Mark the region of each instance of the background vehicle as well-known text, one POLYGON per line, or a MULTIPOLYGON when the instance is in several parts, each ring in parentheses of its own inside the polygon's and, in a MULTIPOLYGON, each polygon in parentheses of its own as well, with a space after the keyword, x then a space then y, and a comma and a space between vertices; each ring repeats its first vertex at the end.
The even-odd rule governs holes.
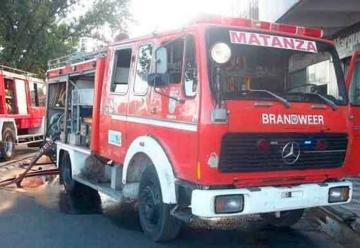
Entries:
POLYGON ((105 50, 76 61, 70 57, 62 63, 52 63, 47 75, 49 86, 47 118, 47 133, 62 132, 57 145, 57 159, 66 191, 71 195, 97 199, 97 190, 118 200, 138 203, 141 224, 144 232, 157 242, 176 237, 180 229, 180 220, 187 222, 198 218, 207 220, 259 213, 271 224, 277 226, 290 226, 300 219, 304 208, 346 203, 351 200, 352 184, 343 177, 360 171, 358 166, 345 160, 350 147, 347 96, 343 73, 332 41, 321 39, 322 30, 242 19, 220 18, 213 17, 200 20, 182 30, 122 41, 111 45, 105 50))
POLYGON ((33 74, 20 70, 0 65, 0 126, 1 134, 0 138, 1 150, 1 158, 8 160, 13 157, 16 144, 38 145, 44 139, 44 122, 46 94, 45 84, 43 80, 36 78, 33 74))

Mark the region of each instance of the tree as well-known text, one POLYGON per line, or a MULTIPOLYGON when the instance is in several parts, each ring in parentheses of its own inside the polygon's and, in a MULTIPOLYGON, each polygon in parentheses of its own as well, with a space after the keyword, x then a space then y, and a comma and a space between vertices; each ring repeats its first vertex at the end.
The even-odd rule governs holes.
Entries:
POLYGON ((113 33, 127 31, 127 25, 130 19, 130 15, 128 9, 128 0, 31 0, 2 0, 0 11, 0 63, 40 74, 45 72, 47 68, 47 60, 66 55, 75 51, 81 37, 90 37, 107 41, 105 37, 101 31, 104 26, 108 27, 113 33))

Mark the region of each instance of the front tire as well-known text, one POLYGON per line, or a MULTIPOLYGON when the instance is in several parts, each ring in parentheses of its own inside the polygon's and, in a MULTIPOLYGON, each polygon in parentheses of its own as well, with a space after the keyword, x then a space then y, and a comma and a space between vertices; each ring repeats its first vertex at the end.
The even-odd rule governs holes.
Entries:
POLYGON ((9 160, 13 158, 15 153, 15 143, 16 145, 15 133, 13 129, 9 127, 5 127, 2 133, 2 145, 1 154, 4 160, 9 160))
POLYGON ((172 205, 167 204, 163 203, 160 183, 155 169, 153 166, 148 166, 144 171, 141 177, 140 185, 139 190, 139 217, 141 226, 145 234, 154 240, 155 242, 168 241, 176 238, 180 232, 181 228, 181 223, 179 220, 172 216, 170 212, 172 205))
POLYGON ((267 213, 261 214, 261 216, 266 222, 268 225, 281 228, 285 227, 289 227, 297 223, 301 218, 303 214, 304 210, 305 209, 299 209, 297 210, 284 211, 280 212, 280 217, 277 217, 275 213, 267 213))

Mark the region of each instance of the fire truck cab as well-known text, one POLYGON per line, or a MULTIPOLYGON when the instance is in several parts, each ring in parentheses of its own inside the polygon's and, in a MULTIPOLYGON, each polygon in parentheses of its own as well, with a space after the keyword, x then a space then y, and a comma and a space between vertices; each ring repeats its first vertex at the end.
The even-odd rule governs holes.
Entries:
POLYGON ((258 213, 273 226, 288 226, 298 222, 305 208, 349 203, 352 195, 352 184, 343 177, 359 173, 359 167, 347 157, 354 140, 350 133, 347 90, 338 55, 332 42, 321 38, 322 30, 243 19, 209 17, 199 20, 183 29, 171 32, 157 33, 145 37, 117 42, 102 51, 79 58, 65 58, 61 64, 54 61, 46 76, 49 86, 47 120, 48 132, 61 134, 57 144, 57 162, 66 191, 74 197, 94 199, 101 192, 117 200, 137 203, 141 225, 145 233, 157 242, 177 237, 182 222, 219 219, 258 213))
POLYGON ((349 111, 350 135, 352 138, 351 148, 349 152, 348 159, 348 163, 355 165, 351 168, 355 171, 351 174, 356 175, 360 167, 359 162, 359 158, 358 151, 360 151, 360 50, 358 50, 353 53, 348 69, 346 79, 346 86, 348 90, 349 94, 349 111))
POLYGON ((0 65, 0 128, 1 132, 0 139, 0 155, 2 159, 8 160, 12 158, 14 154, 16 144, 39 145, 44 138, 44 122, 46 94, 45 82, 31 73, 2 65, 0 65))

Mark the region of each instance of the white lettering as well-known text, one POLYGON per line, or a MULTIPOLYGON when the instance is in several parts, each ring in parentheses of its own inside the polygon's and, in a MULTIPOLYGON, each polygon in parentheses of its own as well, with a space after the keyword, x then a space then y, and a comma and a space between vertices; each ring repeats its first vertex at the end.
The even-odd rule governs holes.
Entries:
POLYGON ((262 114, 262 123, 265 124, 269 124, 269 118, 268 114, 262 114))
POLYGON ((273 114, 269 114, 263 113, 262 116, 262 124, 271 125, 277 124, 298 125, 324 125, 324 116, 322 115, 312 115, 292 114, 276 114, 278 115, 273 114))
POLYGON ((301 115, 300 117, 299 115, 300 123, 301 124, 307 124, 308 118, 307 120, 307 116, 303 115, 301 115))
POLYGON ((290 124, 291 122, 291 117, 288 115, 284 115, 284 124, 290 124))
POLYGON ((318 120, 318 116, 317 115, 313 115, 314 124, 318 125, 319 124, 318 120))
POLYGON ((274 114, 270 114, 269 116, 270 124, 276 123, 276 116, 274 114))
POLYGON ((309 125, 313 125, 314 124, 313 119, 313 115, 309 115, 308 118, 308 123, 309 125))
POLYGON ((266 35, 257 33, 246 32, 240 31, 230 31, 230 39, 231 43, 237 44, 241 44, 257 46, 272 47, 281 49, 296 50, 304 51, 313 53, 317 53, 317 49, 316 42, 314 41, 286 37, 270 35, 266 35))

